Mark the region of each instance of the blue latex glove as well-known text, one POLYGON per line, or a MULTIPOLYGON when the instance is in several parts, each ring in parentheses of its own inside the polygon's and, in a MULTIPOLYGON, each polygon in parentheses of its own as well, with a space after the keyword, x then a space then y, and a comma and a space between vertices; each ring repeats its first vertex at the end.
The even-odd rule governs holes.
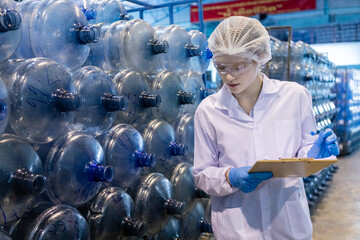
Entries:
POLYGON ((266 180, 272 177, 274 175, 270 172, 248 173, 251 167, 250 166, 246 166, 246 167, 235 168, 231 168, 229 172, 229 180, 232 186, 237 187, 242 191, 246 193, 252 192, 261 182, 266 180))
POLYGON ((313 158, 324 158, 329 157, 332 155, 336 156, 340 153, 337 141, 337 138, 335 134, 332 129, 328 128, 323 131, 320 132, 318 137, 313 144, 312 148, 309 150, 307 156, 313 158))

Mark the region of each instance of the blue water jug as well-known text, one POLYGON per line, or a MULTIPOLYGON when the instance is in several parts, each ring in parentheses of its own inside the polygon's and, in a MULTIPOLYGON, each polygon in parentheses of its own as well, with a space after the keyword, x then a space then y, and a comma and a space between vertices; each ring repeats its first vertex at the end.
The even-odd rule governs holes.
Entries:
POLYGON ((13 240, 11 238, 6 231, 0 228, 0 239, 5 240, 13 240))
POLYGON ((132 18, 132 16, 128 15, 126 10, 124 6, 122 4, 120 0, 91 0, 89 6, 96 11, 96 18, 92 20, 90 20, 90 23, 112 23, 119 20, 128 20, 132 18))
POLYGON ((99 37, 99 29, 89 25, 85 16, 79 7, 69 0, 45 0, 38 3, 35 7, 31 16, 29 32, 30 30, 30 41, 34 55, 40 57, 48 57, 53 59, 68 68, 72 70, 76 69, 83 65, 87 58, 90 50, 88 43, 93 43, 98 41, 99 37))
POLYGON ((33 143, 42 143, 51 142, 65 132, 74 119, 74 111, 79 109, 82 104, 82 98, 75 90, 74 83, 69 73, 61 66, 53 60, 46 58, 34 58, 26 60, 14 61, 10 62, 9 68, 2 72, 1 76, 7 87, 11 104, 11 114, 9 118, 9 122, 13 130, 22 137, 33 143), (9 72, 12 68, 13 72, 9 72))
POLYGON ((204 80, 203 79, 201 75, 193 71, 188 71, 181 75, 180 76, 180 77, 184 85, 185 91, 187 92, 194 93, 196 97, 194 103, 185 105, 182 110, 183 113, 195 113, 197 107, 203 99, 210 95, 216 92, 212 89, 205 88, 204 80))
POLYGON ((7 89, 5 83, 3 82, 1 76, 0 79, 0 135, 3 133, 8 125, 8 121, 10 113, 10 103, 7 89))
POLYGON ((120 57, 121 55, 120 61, 122 68, 129 69, 137 71, 141 73, 151 73, 155 69, 156 65, 160 60, 160 56, 165 54, 169 49, 169 45, 167 41, 158 39, 155 34, 155 30, 151 26, 150 24, 140 19, 134 19, 127 22, 119 35, 120 39, 120 57))
POLYGON ((167 223, 166 222, 166 226, 155 235, 154 239, 161 240, 171 240, 180 239, 180 229, 181 231, 180 221, 176 218, 172 216, 170 216, 167 223))
POLYGON ((113 168, 106 165, 103 149, 97 140, 90 135, 79 132, 70 132, 55 141, 54 144, 48 152, 44 168, 44 172, 48 179, 48 186, 46 191, 51 201, 57 204, 64 203, 76 207, 80 206, 89 201, 99 192, 102 183, 110 182, 113 177, 113 168))
POLYGON ((192 30, 188 32, 191 40, 191 43, 194 47, 199 48, 202 53, 197 55, 198 56, 191 57, 190 62, 190 70, 194 71, 200 75, 205 73, 210 63, 210 59, 212 58, 212 54, 208 47, 208 43, 205 34, 197 30, 192 30))
POLYGON ((99 39, 97 43, 89 44, 90 50, 88 57, 85 63, 84 62, 84 66, 96 66, 100 68, 105 71, 114 71, 117 73, 119 70, 110 63, 114 63, 116 67, 116 62, 112 62, 108 63, 107 61, 111 58, 106 58, 105 55, 114 54, 112 51, 117 51, 109 48, 110 43, 111 45, 111 41, 109 41, 105 42, 105 35, 110 25, 109 23, 98 23, 93 25, 93 26, 98 28, 100 33, 99 39))
POLYGON ((169 174, 164 175, 170 180, 173 189, 173 197, 179 201, 187 203, 186 204, 185 214, 192 210, 196 203, 198 199, 209 198, 209 196, 203 191, 197 188, 196 189, 193 173, 193 168, 191 164, 187 162, 176 164, 173 169, 167 172, 171 172, 170 177, 169 174))
POLYGON ((175 121, 174 128, 176 136, 177 141, 180 143, 186 144, 188 147, 188 153, 185 155, 177 156, 179 157, 181 161, 185 161, 193 164, 194 158, 194 115, 191 113, 185 113, 179 117, 177 121, 175 121))
POLYGON ((0 150, 1 156, 0 167, 1 171, 0 176, 0 182, 1 186, 0 191, 0 226, 6 225, 19 219, 34 206, 35 196, 41 194, 45 189, 47 181, 43 174, 43 166, 37 154, 31 145, 16 135, 3 134, 0 139, 0 150))
POLYGON ((94 66, 86 66, 79 69, 73 76, 74 81, 77 89, 84 99, 84 103, 82 108, 76 112, 75 119, 75 128, 84 130, 93 135, 98 136, 110 128, 114 121, 116 115, 116 111, 125 110, 128 104, 127 99, 117 94, 115 85, 110 77, 103 71, 99 68, 94 66))
POLYGON ((177 143, 175 139, 175 133, 173 128, 170 124, 165 121, 155 119, 148 124, 144 130, 142 134, 143 138, 145 142, 145 146, 146 152, 148 152, 156 154, 156 163, 154 167, 148 170, 154 172, 167 172, 163 169, 171 168, 170 163, 175 162, 179 162, 177 158, 174 158, 174 156, 185 155, 188 153, 188 146, 182 143, 177 143))
POLYGON ((12 225, 9 232, 13 240, 62 240, 66 239, 79 240, 90 240, 89 228, 85 219, 76 209, 70 206, 62 204, 58 205, 48 202, 38 202, 35 206, 28 214, 12 225))
POLYGON ((93 200, 86 216, 91 233, 92 239, 104 240, 111 239, 127 239, 131 236, 143 237, 146 232, 146 223, 139 221, 134 218, 135 208, 133 200, 122 188, 110 187, 101 191, 93 200))
POLYGON ((164 54, 160 54, 161 66, 163 70, 168 70, 180 73, 188 71, 190 66, 190 61, 192 57, 200 56, 203 54, 202 50, 199 45, 194 45, 191 43, 191 39, 189 35, 184 28, 174 24, 166 27, 160 26, 155 27, 156 37, 161 41, 168 43, 169 47, 168 51, 164 54))
POLYGON ((111 184, 125 189, 132 186, 139 178, 142 172, 142 168, 147 167, 154 167, 156 160, 155 154, 144 152, 144 142, 140 133, 133 127, 127 124, 119 124, 112 127, 100 141, 103 147, 105 154, 107 163, 114 167, 114 178, 111 184))
POLYGON ((172 123, 177 119, 181 112, 184 105, 189 104, 194 104, 195 100, 197 97, 194 93, 186 92, 183 84, 178 74, 174 72, 168 71, 166 70, 159 73, 154 76, 149 76, 147 80, 148 80, 150 86, 153 93, 159 95, 161 98, 162 102, 167 104, 161 104, 158 108, 153 108, 152 111, 154 118, 157 118, 165 120, 170 123, 172 123))
POLYGON ((151 173, 145 177, 141 182, 140 186, 137 192, 135 200, 135 213, 138 219, 147 223, 147 235, 151 237, 164 228, 168 220, 169 216, 180 216, 184 214, 185 208, 185 203, 177 201, 173 197, 171 184, 162 174, 158 173, 151 173))
POLYGON ((130 70, 123 70, 116 75, 113 79, 117 89, 117 91, 120 95, 125 97, 128 101, 128 106, 126 110, 122 111, 118 111, 115 122, 120 123, 127 123, 137 127, 147 123, 151 117, 152 108, 159 107, 161 103, 161 99, 160 95, 156 95, 151 93, 150 88, 147 82, 140 73, 130 70))
POLYGON ((181 226, 181 230, 180 235, 181 239, 192 240, 196 240, 200 238, 201 233, 212 233, 212 230, 211 223, 207 221, 204 219, 205 213, 203 206, 198 202, 192 210, 186 215, 182 217, 180 222, 181 226))
POLYGON ((27 0, 19 2, 16 6, 16 9, 20 14, 23 20, 22 22, 21 35, 21 39, 19 45, 14 54, 14 57, 19 59, 22 58, 34 58, 35 56, 33 51, 32 48, 30 40, 30 28, 31 18, 34 9, 41 0, 27 0))
POLYGON ((21 29, 22 19, 18 11, 13 9, 14 5, 10 1, 6 0, 2 0, 0 3, 0 63, 6 60, 11 57, 17 48, 20 42, 21 38, 21 29))

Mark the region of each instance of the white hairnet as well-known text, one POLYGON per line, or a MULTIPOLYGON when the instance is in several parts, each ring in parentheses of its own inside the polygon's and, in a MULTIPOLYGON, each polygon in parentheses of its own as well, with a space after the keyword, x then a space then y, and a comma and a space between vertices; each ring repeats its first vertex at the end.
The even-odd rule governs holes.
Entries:
POLYGON ((233 16, 222 21, 216 28, 210 36, 208 40, 208 45, 214 56, 214 57, 226 54, 237 56, 253 60, 262 65, 271 59, 270 40, 269 34, 263 25, 258 20, 241 16, 233 16))

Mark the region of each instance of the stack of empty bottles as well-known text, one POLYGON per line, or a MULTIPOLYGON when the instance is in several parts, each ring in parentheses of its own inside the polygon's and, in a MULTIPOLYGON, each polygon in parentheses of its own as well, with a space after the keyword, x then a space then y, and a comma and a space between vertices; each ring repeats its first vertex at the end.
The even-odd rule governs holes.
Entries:
POLYGON ((337 69, 336 74, 337 81, 335 90, 337 98, 336 97, 337 104, 339 111, 336 117, 336 132, 340 140, 340 149, 342 154, 348 154, 352 152, 359 145, 360 141, 360 74, 360 70, 345 68, 347 69, 337 69))
MULTIPOLYGON (((335 121, 338 109, 335 103, 336 93, 334 93, 335 85, 335 65, 324 55, 317 52, 309 45, 301 41, 295 42, 291 42, 290 47, 290 60, 288 57, 289 46, 287 42, 283 42, 272 38, 271 42, 272 60, 264 67, 263 71, 268 73, 269 77, 274 79, 294 81, 306 87, 312 94, 313 111, 316 121, 316 130, 320 131, 330 127, 337 131, 338 127, 334 126, 340 121, 335 121)), ((327 187, 329 182, 332 178, 332 174, 336 171, 337 167, 335 164, 322 171, 320 175, 315 175, 304 178, 305 189, 311 211, 316 205, 321 198, 327 187)))
POLYGON ((202 76, 207 69, 211 56, 205 35, 197 30, 188 31, 176 25, 152 27, 149 23, 128 15, 120 0, 25 0, 16 2, 12 0, 1 0, 0 7, 0 152, 2 159, 0 163, 2 187, 0 191, 0 239, 85 239, 190 239, 211 238, 210 209, 209 196, 195 187, 192 169, 194 149, 194 113, 201 101, 214 91, 205 88, 202 76))

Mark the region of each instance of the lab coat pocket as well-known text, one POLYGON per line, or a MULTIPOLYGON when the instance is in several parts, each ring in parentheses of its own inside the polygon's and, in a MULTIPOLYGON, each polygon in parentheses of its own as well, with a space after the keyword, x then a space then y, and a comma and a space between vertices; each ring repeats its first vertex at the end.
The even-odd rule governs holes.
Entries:
POLYGON ((301 142, 301 126, 297 120, 295 119, 291 119, 287 120, 280 120, 275 122, 276 140, 276 144, 279 155, 279 157, 283 158, 290 157, 295 157, 301 142))
POLYGON ((291 230, 293 237, 292 239, 311 239, 312 231, 312 226, 309 214, 308 213, 303 207, 300 201, 287 201, 285 204, 286 209, 289 222, 291 230))

